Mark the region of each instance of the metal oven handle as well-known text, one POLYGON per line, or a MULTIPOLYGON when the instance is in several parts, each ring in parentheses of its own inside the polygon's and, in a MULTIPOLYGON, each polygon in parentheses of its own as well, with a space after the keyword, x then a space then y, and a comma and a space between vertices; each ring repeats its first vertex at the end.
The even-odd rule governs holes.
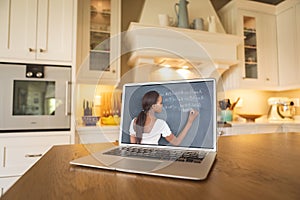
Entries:
POLYGON ((70 81, 66 81, 66 94, 65 98, 66 96, 65 101, 65 114, 66 116, 70 116, 71 115, 71 111, 69 110, 71 110, 70 106, 71 107, 69 100, 70 96, 69 98, 70 94, 70 89, 71 83, 70 81))

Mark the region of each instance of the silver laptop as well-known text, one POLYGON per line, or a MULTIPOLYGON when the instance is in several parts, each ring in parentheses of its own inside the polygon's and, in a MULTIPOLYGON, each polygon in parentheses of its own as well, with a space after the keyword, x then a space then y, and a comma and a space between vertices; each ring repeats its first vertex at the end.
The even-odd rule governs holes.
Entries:
POLYGON ((215 159, 217 150, 216 92, 216 83, 214 79, 194 79, 192 80, 171 81, 165 82, 137 83, 126 84, 123 86, 122 101, 122 109, 119 140, 119 146, 76 159, 69 163, 75 165, 133 173, 197 180, 202 180, 207 177, 215 159), (157 142, 148 144, 143 143, 143 138, 141 144, 132 144, 130 138, 130 125, 133 119, 137 117, 142 110, 142 98, 148 91, 157 91, 162 98, 162 111, 156 114, 157 119, 165 121, 174 135, 177 136, 184 127, 191 109, 199 111, 199 115, 197 116, 188 132, 181 142, 178 146, 171 145, 161 133, 156 133, 160 135, 157 142))

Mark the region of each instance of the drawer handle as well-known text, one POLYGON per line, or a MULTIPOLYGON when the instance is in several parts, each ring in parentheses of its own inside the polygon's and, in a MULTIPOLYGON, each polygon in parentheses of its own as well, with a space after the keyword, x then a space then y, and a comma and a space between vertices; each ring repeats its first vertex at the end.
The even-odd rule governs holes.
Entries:
POLYGON ((41 157, 43 155, 41 154, 26 154, 25 157, 41 157))
POLYGON ((6 147, 4 147, 3 154, 3 167, 7 166, 6 165, 6 147))

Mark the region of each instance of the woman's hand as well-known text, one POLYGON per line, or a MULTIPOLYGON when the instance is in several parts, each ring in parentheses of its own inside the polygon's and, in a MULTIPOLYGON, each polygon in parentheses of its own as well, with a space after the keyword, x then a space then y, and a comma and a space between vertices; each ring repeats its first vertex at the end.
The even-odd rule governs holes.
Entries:
POLYGON ((199 114, 200 113, 196 110, 192 109, 189 113, 188 122, 191 122, 192 123, 199 114))

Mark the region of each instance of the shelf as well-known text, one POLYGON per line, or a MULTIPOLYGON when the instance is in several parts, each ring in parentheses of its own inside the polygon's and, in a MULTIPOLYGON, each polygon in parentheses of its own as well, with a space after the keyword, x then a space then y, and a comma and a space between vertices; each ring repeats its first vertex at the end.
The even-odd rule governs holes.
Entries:
POLYGON ((106 34, 110 34, 110 31, 103 30, 91 29, 90 32, 99 33, 106 34))
POLYGON ((244 29, 244 33, 250 33, 255 34, 256 32, 256 30, 254 29, 244 29))
POLYGON ((251 62, 245 61, 245 64, 248 65, 257 65, 257 62, 251 62))
POLYGON ((249 49, 256 50, 256 46, 249 45, 245 45, 244 47, 245 49, 249 49))
POLYGON ((102 50, 92 49, 94 50, 90 50, 90 52, 98 53, 102 53, 109 54, 110 52, 110 50, 102 50))

